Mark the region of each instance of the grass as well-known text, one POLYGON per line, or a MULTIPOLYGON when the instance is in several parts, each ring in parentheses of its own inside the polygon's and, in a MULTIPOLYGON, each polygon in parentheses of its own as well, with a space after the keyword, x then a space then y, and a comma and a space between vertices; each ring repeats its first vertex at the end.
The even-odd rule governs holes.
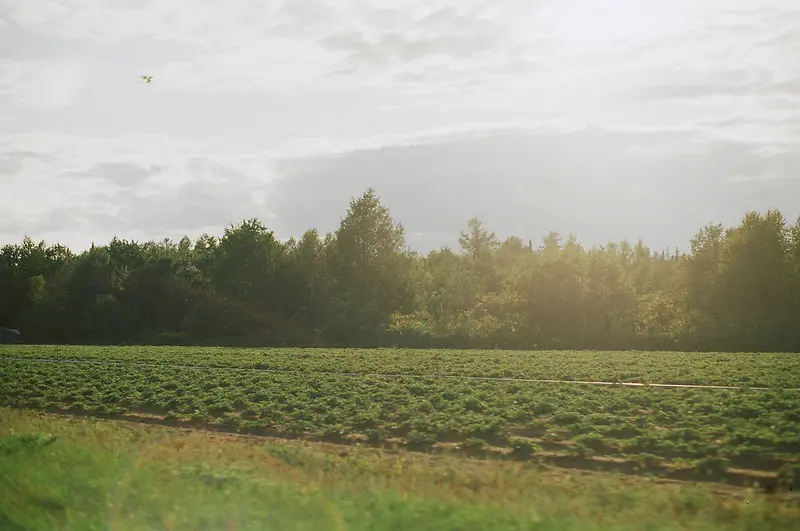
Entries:
POLYGON ((295 529, 546 530, 771 530, 796 528, 800 521, 799 508, 773 502, 758 493, 744 490, 716 494, 699 487, 607 474, 556 471, 523 463, 467 460, 449 457, 294 441, 280 441, 87 419, 62 418, 0 407, 0 528, 7 530, 108 529, 239 529, 295 529))

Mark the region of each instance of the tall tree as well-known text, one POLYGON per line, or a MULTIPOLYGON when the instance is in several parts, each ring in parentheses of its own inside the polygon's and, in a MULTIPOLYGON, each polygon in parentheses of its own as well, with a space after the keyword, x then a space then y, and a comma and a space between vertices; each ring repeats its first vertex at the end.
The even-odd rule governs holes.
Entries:
POLYGON ((368 189, 363 195, 353 200, 335 235, 335 242, 331 259, 334 292, 328 321, 336 326, 336 339, 350 343, 365 344, 374 343, 387 328, 390 317, 393 313, 410 307, 414 299, 409 280, 409 270, 412 257, 407 253, 403 226, 393 221, 387 208, 381 204, 379 198, 373 189, 368 189))
POLYGON ((472 277, 471 282, 475 284, 479 292, 496 292, 501 287, 496 269, 496 252, 500 244, 494 232, 489 232, 478 218, 471 218, 468 222, 467 230, 460 233, 459 243, 467 259, 467 263, 472 277))
POLYGON ((471 218, 468 222, 468 227, 466 231, 462 231, 459 238, 459 244, 464 252, 475 260, 485 259, 489 254, 499 246, 499 242, 494 232, 490 232, 484 228, 482 222, 477 218, 471 218))
POLYGON ((721 266, 718 295, 721 306, 717 313, 724 313, 728 331, 740 348, 756 349, 763 348, 774 349, 781 348, 786 339, 783 334, 794 326, 791 322, 786 320, 791 303, 789 287, 791 280, 789 265, 791 261, 789 233, 784 217, 777 210, 769 210, 764 216, 756 212, 747 213, 738 227, 729 230, 726 235, 726 245, 721 257, 721 266))

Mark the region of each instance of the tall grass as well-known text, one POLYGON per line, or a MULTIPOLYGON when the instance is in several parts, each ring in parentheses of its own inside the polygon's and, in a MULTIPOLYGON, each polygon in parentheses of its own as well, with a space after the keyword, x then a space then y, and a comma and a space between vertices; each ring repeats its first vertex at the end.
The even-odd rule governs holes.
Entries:
POLYGON ((770 530, 800 528, 799 509, 776 504, 754 493, 738 491, 748 499, 713 494, 703 488, 602 474, 557 472, 522 463, 480 461, 409 453, 387 453, 371 449, 302 442, 284 442, 92 420, 39 416, 31 412, 0 409, 0 530, 109 529, 117 530, 152 529, 248 529, 447 530, 573 530, 595 529, 620 530, 770 530))

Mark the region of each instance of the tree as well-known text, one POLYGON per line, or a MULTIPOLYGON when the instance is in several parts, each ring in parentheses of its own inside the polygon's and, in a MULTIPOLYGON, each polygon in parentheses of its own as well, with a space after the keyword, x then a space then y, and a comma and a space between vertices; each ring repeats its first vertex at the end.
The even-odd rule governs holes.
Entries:
POLYGON ((635 309, 636 295, 624 265, 630 266, 629 248, 621 245, 619 253, 623 256, 621 261, 616 253, 606 250, 594 250, 588 253, 583 292, 583 309, 582 313, 586 314, 586 328, 584 335, 599 347, 612 348, 615 342, 619 344, 623 337, 632 337, 627 328, 632 324, 632 314, 635 309))
POLYGON ((331 268, 333 296, 328 316, 330 324, 335 324, 337 331, 332 333, 338 340, 354 344, 372 343, 386 331, 391 314, 409 308, 413 300, 409 278, 410 263, 413 259, 405 248, 404 226, 393 221, 387 208, 383 206, 373 189, 368 189, 361 197, 352 200, 349 208, 336 233, 331 258, 331 268))
POLYGON ((555 253, 561 250, 562 247, 561 244, 562 239, 559 233, 554 231, 550 231, 547 236, 543 238, 543 244, 539 250, 550 253, 555 253))
POLYGON ((519 258, 530 253, 528 246, 524 245, 520 238, 513 236, 503 241, 499 246, 497 251, 498 265, 502 270, 507 271, 511 270, 514 266, 519 258))
POLYGON ((477 218, 471 218, 468 222, 468 227, 467 231, 462 231, 459 238, 459 243, 463 251, 469 256, 478 261, 484 259, 494 250, 499 246, 499 242, 494 232, 490 232, 484 228, 481 221, 477 218))
POLYGON ((285 296, 287 315, 299 318, 307 328, 320 330, 324 327, 331 282, 328 265, 331 248, 331 238, 322 239, 316 230, 312 229, 305 232, 299 241, 287 243, 287 255, 281 275, 285 296))
POLYGON ((274 233, 267 229, 258 219, 250 219, 227 228, 217 248, 212 273, 213 285, 219 292, 236 301, 252 305, 256 308, 279 308, 282 301, 274 299, 275 275, 284 257, 283 245, 274 237, 274 233))
POLYGON ((718 314, 724 314, 729 332, 739 348, 752 349, 778 349, 784 347, 784 332, 792 329, 796 324, 787 319, 792 302, 789 287, 791 282, 790 265, 790 232, 781 213, 775 210, 770 210, 764 215, 754 212, 747 213, 739 226, 727 231, 724 249, 720 257, 720 268, 717 294, 719 303, 718 314))
POLYGON ((484 228, 481 221, 476 218, 471 218, 468 222, 468 230, 461 232, 459 240, 460 245, 467 258, 467 263, 472 277, 471 281, 476 287, 477 291, 481 293, 490 292, 496 292, 500 286, 495 264, 496 251, 500 244, 494 232, 490 232, 484 228))
POLYGON ((584 269, 585 265, 583 253, 578 251, 568 252, 550 247, 542 250, 524 260, 522 267, 518 268, 508 282, 508 288, 514 291, 519 297, 519 312, 523 323, 519 334, 529 342, 540 346, 559 347, 572 343, 576 344, 583 341, 586 324, 583 290, 584 269))
POLYGON ((80 255, 70 266, 70 270, 62 286, 63 292, 60 296, 62 309, 55 324, 57 337, 70 342, 83 343, 87 342, 114 343, 124 340, 129 327, 127 316, 122 310, 119 299, 125 289, 129 271, 115 266, 108 247, 94 247, 80 255))
POLYGON ((479 286, 473 281, 470 271, 464 258, 446 247, 438 251, 432 251, 426 258, 423 265, 424 273, 422 284, 419 289, 423 291, 423 305, 436 322, 441 324, 445 329, 454 322, 458 315, 472 307, 480 293, 479 286))
POLYGON ((221 238, 205 234, 193 243, 190 239, 137 242, 117 238, 74 256, 67 248, 25 238, 21 243, 0 248, 0 326, 18 328, 28 342, 221 344, 243 346, 282 345, 357 346, 402 344, 439 347, 662 348, 800 351, 800 218, 790 227, 779 211, 748 212, 735 228, 709 223, 692 239, 690 254, 673 251, 653 252, 642 243, 614 242, 585 250, 572 234, 565 240, 556 232, 549 232, 538 249, 513 235, 501 242, 474 217, 460 234, 461 253, 445 248, 422 257, 406 249, 403 225, 395 222, 372 189, 351 201, 336 233, 321 237, 314 229, 282 244, 260 220, 251 219, 226 228, 221 238))
POLYGON ((697 339, 701 344, 710 340, 717 335, 716 328, 721 325, 721 311, 718 299, 718 287, 721 263, 721 258, 725 245, 725 232, 721 224, 708 224, 699 231, 691 241, 691 254, 686 266, 686 291, 688 308, 694 312, 697 317, 694 326, 700 336, 697 339))
POLYGON ((208 258, 212 260, 211 274, 212 286, 216 296, 212 313, 207 313, 203 322, 218 332, 248 343, 268 342, 288 324, 285 319, 285 295, 279 287, 279 275, 285 260, 285 247, 264 224, 255 218, 227 227, 217 246, 211 245, 212 255, 208 258), (213 326, 208 321, 212 319, 216 322, 213 326))

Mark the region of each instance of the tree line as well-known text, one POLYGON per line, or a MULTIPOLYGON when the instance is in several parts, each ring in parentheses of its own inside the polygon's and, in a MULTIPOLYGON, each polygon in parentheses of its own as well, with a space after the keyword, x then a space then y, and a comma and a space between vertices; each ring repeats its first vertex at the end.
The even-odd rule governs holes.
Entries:
POLYGON ((501 241, 477 219, 470 220, 460 236, 458 251, 446 247, 423 256, 408 249, 402 224, 395 222, 372 188, 352 201, 336 232, 323 236, 311 229, 300 238, 282 242, 257 218, 229 226, 221 237, 205 235, 194 241, 137 242, 117 239, 81 253, 25 238, 21 244, 5 245, 0 252, 0 325, 20 329, 26 342, 88 344, 176 344, 250 346, 387 346, 473 348, 665 349, 739 351, 800 351, 800 219, 791 226, 779 211, 748 212, 735 228, 711 223, 697 232, 688 253, 653 252, 639 240, 585 248, 572 236, 565 239, 553 231, 537 245, 514 236, 501 241))

